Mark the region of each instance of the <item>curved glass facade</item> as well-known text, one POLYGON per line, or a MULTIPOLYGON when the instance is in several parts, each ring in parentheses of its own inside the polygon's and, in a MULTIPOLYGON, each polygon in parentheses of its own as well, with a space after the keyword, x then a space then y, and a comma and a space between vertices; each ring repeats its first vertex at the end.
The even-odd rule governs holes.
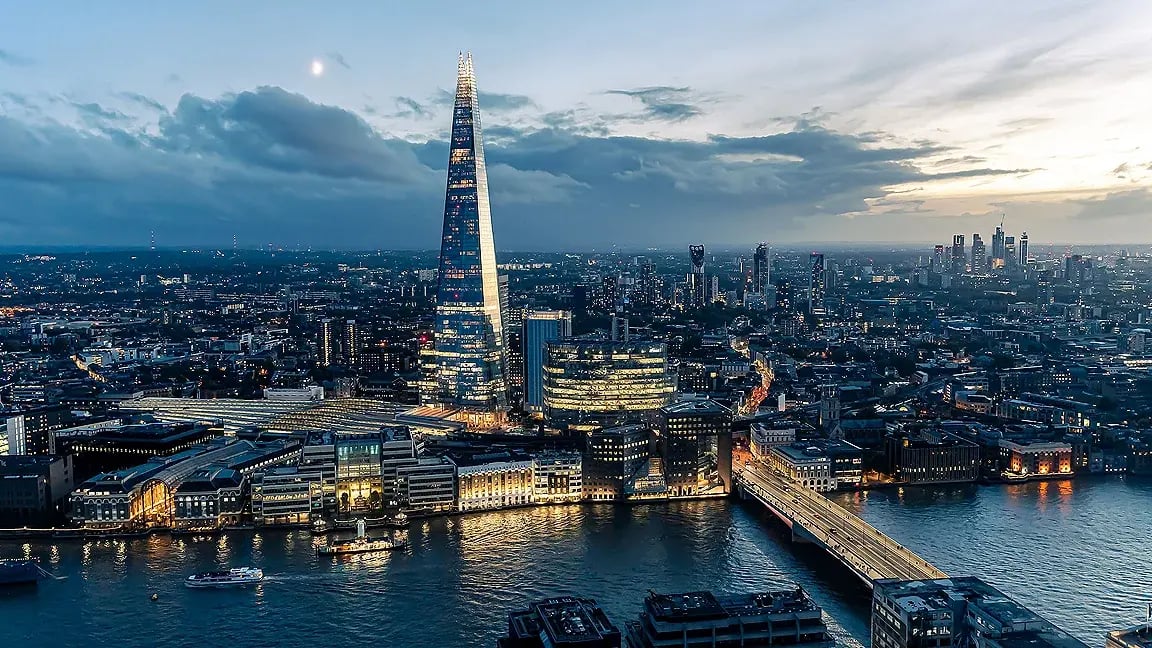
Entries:
POLYGON ((553 424, 562 426, 597 425, 615 423, 635 418, 642 414, 654 411, 670 403, 675 391, 675 377, 668 367, 666 346, 662 343, 647 341, 555 340, 546 343, 543 376, 543 399, 545 417, 553 424))

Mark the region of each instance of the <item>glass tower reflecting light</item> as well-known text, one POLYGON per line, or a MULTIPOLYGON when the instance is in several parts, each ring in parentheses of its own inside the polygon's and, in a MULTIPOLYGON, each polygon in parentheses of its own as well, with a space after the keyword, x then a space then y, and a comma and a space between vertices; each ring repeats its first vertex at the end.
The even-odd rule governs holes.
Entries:
POLYGON ((508 407, 503 366, 503 330, 486 172, 473 64, 470 54, 459 59, 448 168, 435 324, 435 379, 430 400, 438 404, 485 412, 502 412, 508 407))

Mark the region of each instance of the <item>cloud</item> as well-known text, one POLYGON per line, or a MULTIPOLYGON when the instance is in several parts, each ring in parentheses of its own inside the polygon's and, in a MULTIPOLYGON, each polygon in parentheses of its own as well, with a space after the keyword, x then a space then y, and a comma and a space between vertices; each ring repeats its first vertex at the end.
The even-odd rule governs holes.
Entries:
MULTIPOLYGON (((525 95, 515 94, 495 93, 480 91, 477 98, 481 111, 492 113, 511 112, 524 109, 538 107, 535 101, 525 95)), ((430 103, 437 106, 446 107, 452 106, 455 98, 454 93, 440 88, 430 99, 430 103)))
POLYGON ((358 116, 341 108, 314 103, 302 95, 290 93, 278 87, 262 87, 216 100, 209 100, 193 95, 184 95, 171 115, 162 116, 159 123, 161 135, 152 143, 165 150, 197 155, 214 154, 257 167, 293 173, 310 173, 321 176, 385 181, 401 183, 425 180, 424 174, 405 143, 383 138, 358 116))
POLYGON ((338 52, 330 52, 327 54, 327 58, 341 66, 346 69, 351 69, 351 67, 346 60, 342 54, 338 52))
POLYGON ((403 96, 395 97, 396 106, 400 110, 393 116, 400 117, 408 117, 420 119, 430 119, 432 114, 429 108, 412 98, 403 96))
POLYGON ((147 108, 160 112, 167 112, 167 108, 157 100, 151 98, 135 92, 120 92, 116 95, 121 98, 147 108))
POLYGON ((703 114, 703 110, 699 107, 700 97, 689 87, 650 86, 626 90, 608 90, 604 94, 626 96, 639 100, 645 109, 639 117, 646 120, 668 121, 677 122, 686 120, 703 114))
POLYGON ((103 107, 99 104, 93 102, 79 103, 74 102, 72 105, 80 114, 81 119, 86 123, 94 127, 99 127, 104 126, 110 122, 120 122, 129 121, 131 118, 119 111, 103 107))
POLYGON ((1068 201, 1080 208, 1076 216, 1081 219, 1094 220, 1104 220, 1128 217, 1137 217, 1146 224, 1152 217, 1152 191, 1143 188, 1128 191, 1112 192, 1101 196, 1084 199, 1068 201))
MULTIPOLYGON (((418 143, 384 135, 351 111, 317 102, 275 86, 210 98, 187 93, 151 126, 122 120, 97 103, 84 107, 101 125, 89 131, 56 122, 35 125, 0 116, 0 229, 11 244, 123 243, 122 232, 156 227, 166 239, 189 244, 227 244, 232 238, 360 248, 435 247, 441 219, 448 144, 440 135, 418 143)), ((929 163, 951 149, 931 142, 897 143, 885 133, 848 134, 802 119, 775 132, 753 137, 714 136, 694 141, 614 136, 587 124, 584 112, 550 114, 549 125, 530 127, 499 125, 487 128, 486 149, 497 241, 500 248, 585 248, 609 242, 638 245, 680 244, 687 238, 711 241, 742 241, 751 233, 771 232, 778 240, 845 222, 843 214, 863 214, 904 187, 943 179, 1020 173, 981 165, 933 172, 929 163)))
POLYGON ((31 59, 10 51, 8 50, 0 49, 0 64, 6 64, 20 67, 24 67, 34 65, 35 61, 31 59))

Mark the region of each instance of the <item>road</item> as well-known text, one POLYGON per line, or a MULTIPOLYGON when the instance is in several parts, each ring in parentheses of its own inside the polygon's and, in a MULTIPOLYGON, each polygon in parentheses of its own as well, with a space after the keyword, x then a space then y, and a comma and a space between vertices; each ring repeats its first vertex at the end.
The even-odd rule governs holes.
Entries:
POLYGON ((792 482, 787 478, 772 472, 761 463, 749 463, 737 473, 737 481, 750 493, 800 527, 870 584, 874 579, 895 578, 905 580, 946 578, 946 574, 861 519, 820 494, 792 482))

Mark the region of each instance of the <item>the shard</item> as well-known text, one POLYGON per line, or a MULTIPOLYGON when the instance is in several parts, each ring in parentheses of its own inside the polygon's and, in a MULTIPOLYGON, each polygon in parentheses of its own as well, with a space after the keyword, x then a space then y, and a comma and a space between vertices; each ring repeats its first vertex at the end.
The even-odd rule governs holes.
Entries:
POLYGON ((469 413, 474 421, 495 420, 507 409, 507 399, 503 363, 503 342, 502 319, 480 119, 472 60, 470 55, 460 57, 452 123, 439 271, 434 343, 435 377, 430 401, 446 407, 458 407, 469 413))

